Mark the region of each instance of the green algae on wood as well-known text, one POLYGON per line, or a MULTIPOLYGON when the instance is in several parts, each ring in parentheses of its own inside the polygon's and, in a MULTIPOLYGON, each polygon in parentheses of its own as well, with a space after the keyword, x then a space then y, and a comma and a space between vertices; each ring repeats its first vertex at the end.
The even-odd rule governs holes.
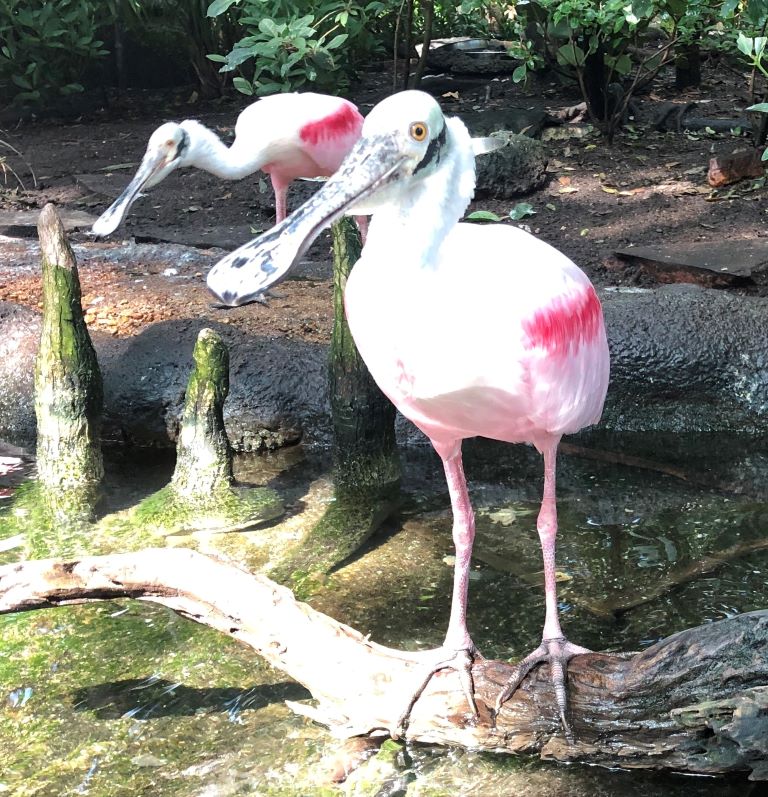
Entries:
POLYGON ((201 530, 226 531, 246 529, 258 523, 276 518, 284 512, 282 501, 274 491, 264 488, 252 488, 234 483, 232 467, 232 452, 224 427, 223 406, 229 391, 229 355, 221 335, 207 328, 200 331, 193 353, 194 365, 188 384, 177 449, 177 462, 171 483, 143 501, 130 512, 129 520, 155 533, 170 534, 201 530))
POLYGON ((272 578, 296 585, 306 580, 308 574, 324 574, 353 554, 375 532, 398 505, 400 492, 400 466, 395 437, 395 408, 376 385, 355 345, 344 312, 344 290, 352 265, 360 258, 361 244, 357 228, 351 218, 343 218, 332 226, 334 291, 334 321, 329 352, 329 383, 333 436, 334 500, 325 514, 280 564, 270 571, 272 578))
POLYGON ((95 352, 82 314, 81 293, 76 262, 55 207, 48 203, 41 212, 38 227, 41 250, 43 309, 41 339, 35 367, 35 409, 37 420, 37 472, 54 516, 89 516, 96 502, 104 472, 100 443, 100 421, 103 399, 102 381, 95 352))

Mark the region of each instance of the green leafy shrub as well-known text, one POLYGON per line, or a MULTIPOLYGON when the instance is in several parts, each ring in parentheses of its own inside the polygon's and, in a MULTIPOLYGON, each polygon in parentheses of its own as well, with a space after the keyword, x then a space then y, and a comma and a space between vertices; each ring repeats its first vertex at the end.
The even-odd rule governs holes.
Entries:
POLYGON ((363 3, 352 0, 324 0, 318 3, 305 0, 214 0, 206 11, 210 18, 236 9, 238 22, 246 33, 227 55, 209 54, 208 58, 222 64, 221 72, 239 71, 233 82, 238 90, 248 95, 263 95, 302 88, 311 83, 321 88, 341 88, 348 81, 356 61, 361 56, 368 57, 380 47, 374 34, 377 20, 390 12, 390 5, 382 0, 372 0, 363 3))
POLYGON ((60 96, 82 91, 84 87, 78 82, 89 63, 107 53, 97 35, 98 28, 110 21, 109 7, 95 0, 0 0, 0 94, 13 98, 17 102, 38 102, 54 96, 60 96))

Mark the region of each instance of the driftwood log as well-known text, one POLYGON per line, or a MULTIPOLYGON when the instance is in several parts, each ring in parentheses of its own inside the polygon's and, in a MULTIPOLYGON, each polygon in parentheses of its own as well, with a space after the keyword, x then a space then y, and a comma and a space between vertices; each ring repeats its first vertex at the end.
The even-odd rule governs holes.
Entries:
MULTIPOLYGON (((570 700, 576 742, 568 745, 560 730, 546 666, 532 673, 494 719, 488 709, 511 672, 510 664, 480 659, 472 668, 480 718, 471 722, 455 672, 442 672, 433 678, 414 707, 406 733, 408 740, 509 753, 539 753, 543 758, 629 768, 662 769, 701 774, 748 772, 753 780, 768 779, 768 611, 745 614, 675 634, 639 654, 623 656, 594 653, 575 658, 569 666, 570 700)), ((360 633, 297 601, 289 590, 261 577, 185 549, 151 549, 139 552, 77 559, 31 561, 0 567, 0 614, 126 597, 163 604, 183 616, 216 629, 243 642, 309 689, 316 705, 292 703, 291 708, 329 727, 338 736, 386 732, 395 725, 407 692, 420 678, 421 655, 381 647, 360 633)))

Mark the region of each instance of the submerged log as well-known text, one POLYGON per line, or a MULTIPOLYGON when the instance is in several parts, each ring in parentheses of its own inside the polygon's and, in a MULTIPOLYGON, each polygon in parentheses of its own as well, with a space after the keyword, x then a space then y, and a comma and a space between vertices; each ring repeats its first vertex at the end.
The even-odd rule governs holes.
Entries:
MULTIPOLYGON (((768 779, 768 611, 750 613, 680 632, 637 654, 624 656, 593 653, 574 658, 569 665, 570 701, 576 742, 569 744, 561 734, 547 666, 534 670, 494 719, 489 709, 513 668, 507 663, 479 659, 472 668, 480 721, 472 722, 455 671, 441 672, 431 679, 414 708, 405 735, 411 741, 465 746, 477 750, 513 753, 537 753, 543 758, 627 768, 664 769, 697 774, 749 773, 754 780, 768 779)), ((294 710, 328 726, 338 736, 388 732, 395 725, 406 696, 421 677, 422 655, 378 646, 359 632, 296 601, 291 592, 265 578, 185 549, 153 549, 135 553, 77 559, 28 561, 0 568, 0 614, 127 597, 163 604, 183 616, 219 630, 252 647, 271 664, 309 688, 317 704, 289 703, 294 710)))
POLYGON ((61 508, 68 506, 75 511, 86 510, 95 502, 104 471, 100 443, 100 421, 103 399, 102 382, 94 348, 89 336, 81 308, 81 293, 75 256, 67 240, 64 228, 54 206, 48 203, 41 212, 38 227, 41 250, 43 309, 41 339, 35 366, 35 411, 37 419, 37 467, 39 483, 44 490, 66 492, 70 498, 55 503, 61 508))

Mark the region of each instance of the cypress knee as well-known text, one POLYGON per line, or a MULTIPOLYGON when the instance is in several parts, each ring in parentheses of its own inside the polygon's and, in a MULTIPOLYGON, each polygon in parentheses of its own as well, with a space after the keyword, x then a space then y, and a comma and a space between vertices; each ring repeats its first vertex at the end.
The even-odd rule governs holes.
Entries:
POLYGON ((218 332, 205 328, 199 332, 193 354, 194 366, 188 382, 178 442, 176 467, 170 484, 145 499, 132 510, 129 520, 153 534, 175 534, 203 530, 221 532, 247 529, 281 515, 284 510, 282 500, 273 490, 237 484, 233 476, 232 451, 226 434, 223 417, 223 406, 229 391, 229 355, 225 344, 218 332))
POLYGON ((63 226, 54 206, 48 203, 42 210, 38 224, 41 253, 43 300, 43 316, 41 338, 35 369, 35 408, 37 420, 37 464, 40 484, 47 489, 74 490, 93 498, 103 477, 103 462, 100 447, 100 418, 103 400, 102 381, 94 348, 89 336, 81 308, 81 293, 75 256, 67 240, 63 226))
POLYGON ((334 287, 334 323, 330 345, 329 382, 333 434, 334 500, 320 520, 307 533, 292 552, 270 571, 271 577, 283 582, 291 582, 297 590, 312 585, 308 575, 323 575, 354 553, 378 529, 399 503, 400 468, 394 430, 395 408, 374 382, 354 343, 345 317, 343 297, 346 281, 352 266, 359 259, 361 248, 359 234, 351 219, 343 218, 332 226, 334 287))
POLYGON ((223 405, 229 391, 229 356, 227 348, 219 335, 211 329, 201 329, 193 352, 194 368, 188 383, 177 448, 177 460, 172 482, 173 489, 182 495, 207 497, 223 488, 228 489, 232 482, 232 456, 229 442, 225 432, 223 416, 223 405))
POLYGON ((343 218, 333 226, 334 322, 330 346, 329 383, 332 417, 335 481, 337 488, 350 489, 381 487, 398 482, 400 473, 395 438, 394 424, 396 412, 394 406, 380 390, 372 378, 355 345, 345 317, 343 296, 347 278, 354 263, 360 258, 361 246, 358 232, 351 218, 343 218))

